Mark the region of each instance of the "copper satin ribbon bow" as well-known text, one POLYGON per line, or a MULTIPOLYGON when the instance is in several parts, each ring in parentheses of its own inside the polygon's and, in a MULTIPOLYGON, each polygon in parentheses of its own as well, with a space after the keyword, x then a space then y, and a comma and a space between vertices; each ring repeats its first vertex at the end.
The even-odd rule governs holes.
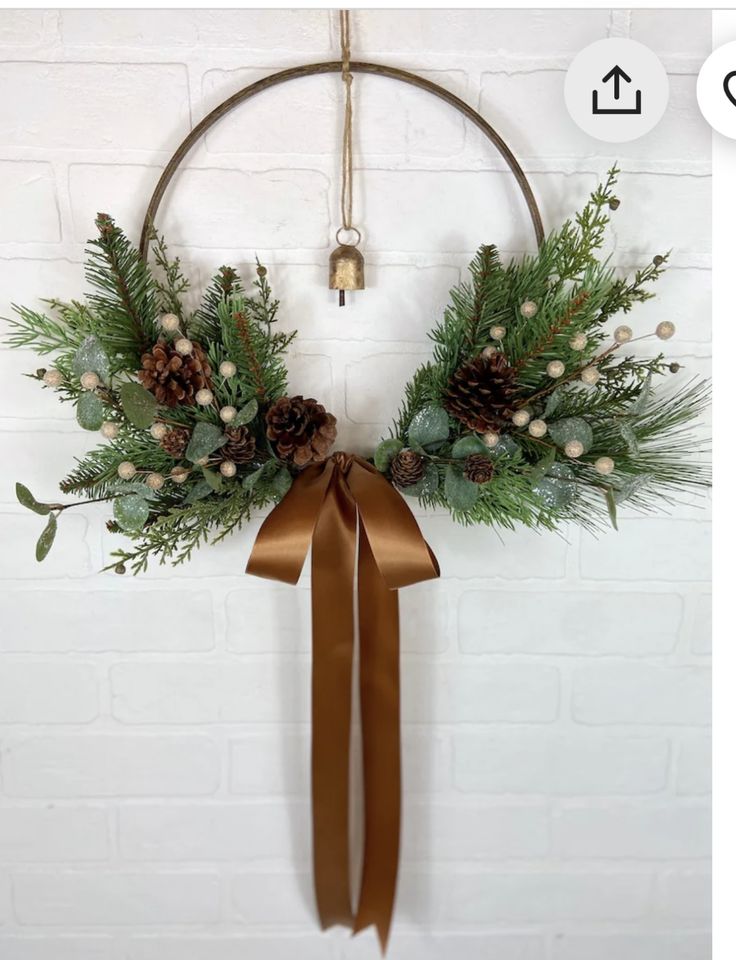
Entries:
POLYGON ((404 499, 371 464, 358 456, 338 453, 325 462, 308 467, 297 475, 288 493, 265 520, 257 536, 246 572, 295 585, 312 544, 312 808, 315 893, 322 929, 338 923, 352 927, 355 933, 375 923, 382 948, 385 952, 392 915, 398 866, 401 802, 399 680, 399 627, 398 588, 440 576, 438 564, 404 499), (350 891, 349 790, 351 700, 354 645, 354 600, 356 529, 358 541, 358 601, 360 700, 363 752, 364 813, 364 853, 358 910, 353 914, 350 891))

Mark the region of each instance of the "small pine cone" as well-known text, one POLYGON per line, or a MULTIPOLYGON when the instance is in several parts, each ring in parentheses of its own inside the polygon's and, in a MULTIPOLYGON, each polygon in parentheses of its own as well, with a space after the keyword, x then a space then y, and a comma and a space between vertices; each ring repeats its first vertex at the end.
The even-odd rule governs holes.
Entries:
POLYGON ((190 434, 186 428, 180 427, 174 427, 166 432, 160 442, 161 448, 171 457, 175 459, 180 459, 184 457, 189 442, 190 434))
POLYGON ((237 464, 244 464, 252 461, 255 455, 255 449, 256 443, 255 438, 248 430, 246 426, 226 428, 225 433, 228 439, 221 449, 221 453, 225 459, 237 464))
POLYGON ((444 407, 451 416, 469 429, 478 433, 502 430, 508 426, 514 411, 513 400, 518 389, 512 368, 503 354, 496 353, 489 357, 480 356, 460 366, 452 375, 447 386, 444 399, 444 407))
POLYGON ((212 372, 205 351, 199 343, 193 342, 191 354, 183 356, 178 353, 171 342, 161 336, 149 352, 144 353, 141 359, 141 368, 138 372, 138 377, 143 386, 154 395, 158 403, 170 407, 175 407, 180 404, 193 405, 198 390, 211 387, 210 380, 212 372))
POLYGON ((489 482, 493 477, 495 470, 493 462, 483 453, 469 455, 464 462, 463 474, 466 479, 477 484, 481 484, 489 482))
POLYGON ((390 466, 391 479, 396 486, 403 487, 412 486, 420 481, 424 475, 425 465, 423 457, 412 449, 403 449, 392 460, 390 466))
POLYGON ((283 397, 277 400, 266 413, 267 436, 275 445, 278 456, 282 459, 300 467, 326 460, 337 435, 336 418, 314 399, 296 396, 291 398, 283 397))

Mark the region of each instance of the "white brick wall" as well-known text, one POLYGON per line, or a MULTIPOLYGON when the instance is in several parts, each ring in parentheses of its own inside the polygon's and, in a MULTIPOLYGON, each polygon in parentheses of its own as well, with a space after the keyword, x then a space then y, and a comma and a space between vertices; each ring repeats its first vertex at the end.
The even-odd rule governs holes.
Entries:
MULTIPOLYGON (((13 482, 21 478, 43 497, 85 443, 68 411, 19 376, 37 361, 0 349, 6 400, 0 411, 0 904, 0 957, 5 960, 365 960, 379 956, 373 936, 316 932, 308 870, 308 591, 244 580, 242 572, 256 526, 174 570, 156 570, 136 581, 97 573, 111 544, 103 508, 63 519, 58 545, 41 568, 31 556, 39 521, 14 503, 13 482)), ((419 518, 444 567, 442 581, 403 592, 405 847, 391 960, 708 960, 708 792, 709 529, 706 512, 684 504, 675 518, 629 519, 597 541, 572 529, 562 537, 459 529, 440 515, 419 518)), ((471 126, 421 93, 377 78, 357 78, 357 215, 364 230, 368 288, 342 312, 324 283, 338 205, 339 78, 322 76, 274 90, 240 109, 197 147, 162 210, 161 225, 199 283, 221 262, 250 263, 256 251, 269 266, 287 325, 301 328, 292 363, 293 386, 319 395, 339 416, 341 446, 364 451, 396 410, 400 385, 429 350, 425 335, 478 242, 496 242, 506 251, 529 249, 530 227, 504 166, 471 126)), ((469 100, 507 137, 529 174, 548 226, 572 211, 615 157, 623 167, 614 261, 631 265, 672 246, 674 255, 658 299, 631 314, 637 330, 666 315, 680 330, 670 347, 691 373, 709 368, 710 135, 694 103, 695 74, 710 48, 710 15, 696 11, 374 11, 354 14, 355 54, 417 70, 469 100), (568 119, 560 98, 565 68, 579 47, 607 35, 633 37, 655 48, 670 72, 671 108, 657 129, 640 142, 613 147, 586 138, 568 119)), ((0 312, 47 295, 80 295, 83 243, 100 208, 135 234, 152 186, 172 147, 221 97, 278 67, 336 56, 336 16, 325 11, 0 11, 0 312)))

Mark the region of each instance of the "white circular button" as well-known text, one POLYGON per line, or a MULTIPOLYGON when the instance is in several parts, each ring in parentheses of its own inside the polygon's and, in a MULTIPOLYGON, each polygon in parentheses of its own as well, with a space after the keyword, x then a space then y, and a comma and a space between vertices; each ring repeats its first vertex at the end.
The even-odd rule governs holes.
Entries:
POLYGON ((565 99, 568 111, 575 122, 584 132, 601 141, 616 143, 634 140, 649 132, 659 122, 667 106, 669 95, 669 84, 665 69, 657 57, 650 49, 636 41, 623 38, 611 38, 593 42, 577 55, 568 69, 565 81, 565 99))
POLYGON ((697 82, 697 99, 701 112, 710 126, 723 135, 736 140, 736 40, 718 48, 710 55, 701 68, 697 82))

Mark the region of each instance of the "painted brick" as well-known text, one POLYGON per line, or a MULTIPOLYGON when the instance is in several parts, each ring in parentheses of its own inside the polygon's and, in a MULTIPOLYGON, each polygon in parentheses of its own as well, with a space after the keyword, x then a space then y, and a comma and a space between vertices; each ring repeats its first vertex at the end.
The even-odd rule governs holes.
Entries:
POLYGON ((693 619, 690 628, 690 647, 693 653, 699 655, 710 655, 712 646, 712 635, 713 631, 712 618, 712 599, 709 593, 695 598, 694 603, 693 619))
POLYGON ((0 160, 0 207, 4 211, 0 223, 0 243, 58 242, 60 238, 60 226, 55 182, 51 165, 47 163, 26 161, 0 160))
POLYGON ((137 241, 148 202, 162 169, 154 165, 71 163, 68 169, 68 181, 67 186, 72 220, 73 240, 78 243, 85 243, 96 236, 95 217, 100 212, 107 212, 133 241, 137 241))
POLYGON ((712 49, 712 40, 710 22, 695 10, 661 10, 633 9, 630 13, 630 34, 632 38, 648 46, 660 56, 673 55, 688 55, 698 60, 707 58, 712 49))
POLYGON ((25 862, 75 861, 96 861, 108 859, 109 854, 107 812, 101 807, 23 807, 3 806, 0 812, 0 857, 4 863, 25 862))
POLYGON ((638 518, 621 524, 619 533, 611 533, 596 539, 583 533, 581 544, 581 573, 586 579, 601 580, 635 580, 706 581, 710 579, 710 525, 706 523, 662 518, 638 518))
MULTIPOLYGON (((41 299, 53 296, 63 299, 78 297, 83 279, 81 264, 68 259, 36 259, 20 258, 0 258, 0 331, 4 340, 10 329, 7 319, 12 315, 12 303, 19 304, 38 310, 47 310, 47 306, 41 303, 41 299)), ((34 394, 38 396, 38 384, 30 383, 35 389, 34 394)), ((39 366, 39 359, 36 358, 31 370, 39 366)), ((15 387, 20 390, 21 384, 15 380, 15 387)), ((48 360, 40 361, 47 366, 48 360)))
MULTIPOLYGON (((58 532, 51 552, 41 565, 35 560, 34 545, 44 527, 44 519, 27 511, 22 514, 0 513, 0 542, 17 544, 13 551, 0 551, 0 580, 38 580, 54 578, 80 578, 90 575, 93 571, 89 547, 85 538, 89 527, 86 518, 79 512, 71 516, 63 516, 58 526, 58 532)), ((32 610, 27 610, 28 624, 32 622, 32 610)))
POLYGON ((2 780, 6 794, 15 797, 36 797, 199 796, 213 793, 219 782, 219 764, 215 743, 200 735, 143 736, 71 734, 6 740, 2 756, 2 780))
POLYGON ((662 901, 661 908, 663 913, 678 923, 691 922, 708 923, 711 917, 711 878, 710 873, 689 871, 680 873, 669 873, 663 878, 662 901))
POLYGON ((114 942, 112 938, 88 936, 60 936, 56 934, 45 937, 41 936, 4 936, 0 933, 0 949, 5 960, 114 960, 114 942))
POLYGON ((14 661, 5 659, 0 676, 0 723, 84 723, 92 720, 99 714, 97 682, 95 667, 86 664, 56 662, 14 661))
POLYGON ((287 927, 296 925, 311 927, 314 921, 315 912, 311 876, 305 872, 297 872, 292 865, 287 872, 276 872, 244 873, 233 876, 231 883, 233 908, 239 920, 249 925, 276 925, 287 927))
POLYGON ((677 757, 676 774, 676 789, 679 794, 690 795, 703 795, 711 792, 712 770, 711 758, 712 750, 711 738, 707 737, 688 736, 680 745, 677 757))
POLYGON ((60 404, 55 391, 44 387, 37 381, 26 376, 41 368, 47 368, 53 364, 48 359, 40 358, 31 351, 23 349, 0 349, 0 376, 4 382, 14 384, 14 403, 11 408, 5 407, 0 414, 0 420, 9 421, 8 427, 22 414, 23 420, 56 420, 75 423, 75 411, 72 404, 60 404))
POLYGON ((670 750, 667 741, 660 739, 597 737, 588 738, 506 733, 502 735, 474 734, 454 734, 453 741, 454 765, 454 783, 460 790, 472 792, 571 795, 647 794, 662 790, 666 785, 670 750))
MULTIPOLYGON (((74 465, 74 458, 83 455, 98 442, 99 435, 73 428, 72 432, 57 431, 19 432, 6 430, 0 431, 0 455, 4 462, 13 462, 13 472, 7 472, 0 481, 0 503, 17 504, 15 482, 19 479, 28 486, 39 500, 56 503, 59 498, 58 479, 74 465), (39 446, 44 449, 44 458, 38 456, 39 446), (54 473, 49 470, 49 463, 55 463, 54 473)), ((51 416, 57 413, 51 392, 35 385, 51 416)), ((69 517, 65 515, 59 523, 60 529, 69 517)), ((34 370, 38 364, 26 366, 26 370, 34 370)))
POLYGON ((2 28, 0 32, 0 43, 4 46, 17 46, 34 45, 40 42, 43 34, 44 20, 44 10, 11 10, 5 9, 2 13, 2 28))
POLYGON ((598 960, 620 960, 625 957, 629 960, 706 960, 711 954, 710 938, 707 933, 690 933, 678 931, 677 933, 633 933, 611 934, 606 933, 558 935, 555 939, 551 956, 553 960, 589 960, 594 957, 598 960))
MULTIPOLYGON (((502 960, 544 960, 544 941, 542 936, 531 933, 493 932, 479 935, 467 934, 460 932, 454 934, 425 932, 410 934, 393 933, 391 940, 391 956, 397 960, 416 960, 419 956, 425 960, 447 960, 453 956, 465 960, 488 960, 493 957, 502 960)), ((350 943, 349 960, 375 960, 375 945, 367 938, 350 943)))
POLYGON ((460 597, 458 615, 460 649, 468 653, 496 653, 569 654, 591 656, 611 654, 633 656, 671 653, 677 641, 677 632, 682 616, 682 600, 678 596, 664 593, 614 592, 517 591, 500 594, 495 590, 467 591, 460 597), (549 622, 564 624, 564 629, 549 631, 549 622), (622 622, 620 614, 622 607, 626 610, 626 626, 622 622), (493 611, 492 617, 487 616, 490 604, 493 611))
POLYGON ((458 860, 462 861, 544 857, 548 849, 548 829, 546 809, 542 806, 518 806, 511 807, 425 804, 414 803, 406 806, 403 821, 403 855, 408 860, 458 860))
POLYGON ((241 960, 245 957, 257 956, 259 960, 291 960, 298 955, 301 960, 334 960, 332 940, 317 933, 310 934, 301 933, 296 935, 279 933, 270 935, 250 935, 191 936, 185 939, 164 935, 132 938, 125 947, 124 960, 211 960, 215 957, 219 960, 241 960))

